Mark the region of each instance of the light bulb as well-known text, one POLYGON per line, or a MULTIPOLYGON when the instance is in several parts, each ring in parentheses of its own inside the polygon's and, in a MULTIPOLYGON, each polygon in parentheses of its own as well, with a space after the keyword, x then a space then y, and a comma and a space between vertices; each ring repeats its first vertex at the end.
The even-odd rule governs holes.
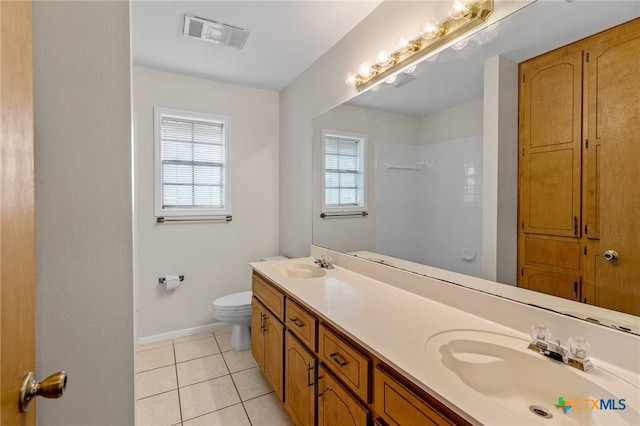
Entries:
POLYGON ((356 85, 358 79, 358 75, 357 74, 353 72, 349 72, 345 77, 345 84, 352 87, 356 85))
POLYGON ((404 51, 408 49, 411 44, 412 41, 410 37, 406 35, 401 35, 396 41, 395 46, 397 51, 404 51))
POLYGON ((412 65, 412 66, 408 68, 405 70, 404 71, 405 74, 413 74, 415 71, 417 66, 416 65, 412 65))
POLYGON ((470 13, 470 9, 466 1, 462 0, 455 0, 449 12, 449 16, 453 19, 459 19, 469 14, 470 13))
POLYGON ((374 74, 374 69, 372 65, 368 62, 364 62, 359 66, 358 73, 361 77, 365 78, 369 77, 374 74))
POLYGON ((421 35, 424 39, 429 40, 436 38, 440 36, 444 33, 444 28, 437 19, 433 18, 424 23, 421 29, 421 35))
POLYGON ((373 92, 376 92, 380 90, 380 86, 379 84, 374 86, 369 89, 373 92))
POLYGON ((455 50, 460 50, 464 49, 467 45, 468 43, 468 39, 464 39, 452 45, 451 48, 455 50))
POLYGON ((426 58, 427 61, 432 62, 436 60, 439 54, 439 52, 436 53, 426 58))
POLYGON ((389 65, 393 62, 393 58, 392 57, 387 51, 383 50, 382 50, 378 52, 376 62, 378 65, 384 67, 389 65))
POLYGON ((394 84, 397 79, 397 75, 393 75, 389 77, 385 80, 385 83, 390 84, 394 84))

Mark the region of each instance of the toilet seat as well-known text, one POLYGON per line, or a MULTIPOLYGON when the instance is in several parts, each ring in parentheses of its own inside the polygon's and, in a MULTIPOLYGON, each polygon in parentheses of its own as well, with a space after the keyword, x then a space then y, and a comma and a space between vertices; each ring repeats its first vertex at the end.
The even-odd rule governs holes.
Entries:
POLYGON ((250 311, 251 307, 252 291, 243 291, 218 298, 213 301, 213 306, 215 310, 220 311, 232 311, 236 312, 241 311, 250 311))

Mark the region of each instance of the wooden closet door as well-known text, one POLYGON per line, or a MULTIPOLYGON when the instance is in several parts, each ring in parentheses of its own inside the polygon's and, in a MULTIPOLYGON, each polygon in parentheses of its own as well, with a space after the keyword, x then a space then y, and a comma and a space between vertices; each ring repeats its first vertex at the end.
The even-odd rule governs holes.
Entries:
POLYGON ((520 138, 521 152, 521 211, 522 229, 526 233, 574 237, 580 237, 581 157, 582 77, 582 51, 567 54, 563 50, 558 54, 527 62, 521 68, 520 138))
POLYGON ((588 138, 590 146, 598 146, 599 179, 600 259, 607 250, 614 250, 620 255, 616 262, 602 260, 599 270, 601 275, 596 282, 596 305, 640 316, 640 224, 638 217, 640 199, 640 18, 631 22, 599 35, 589 49, 589 60, 585 71, 588 82, 588 99, 589 119, 588 138))

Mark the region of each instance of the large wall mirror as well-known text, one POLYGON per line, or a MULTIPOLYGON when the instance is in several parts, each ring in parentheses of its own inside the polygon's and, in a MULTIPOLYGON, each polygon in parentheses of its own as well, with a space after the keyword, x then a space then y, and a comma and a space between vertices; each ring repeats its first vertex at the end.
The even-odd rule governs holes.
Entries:
MULTIPOLYGON (((467 285, 502 296, 635 333, 640 333, 640 317, 516 288, 517 196, 507 197, 510 203, 489 214, 483 203, 497 196, 487 186, 485 173, 493 164, 486 164, 486 127, 488 110, 484 92, 487 64, 503 59, 515 64, 636 18, 640 15, 640 3, 636 1, 548 1, 538 0, 423 61, 413 70, 400 74, 394 82, 380 84, 376 90, 369 90, 313 120, 313 244, 453 282, 467 285), (348 162, 364 153, 364 192, 336 195, 361 206, 341 209, 327 209, 323 167, 329 161, 348 162), (487 223, 493 223, 506 236, 497 239, 492 253, 487 250, 487 223), (497 263, 495 275, 488 274, 486 266, 489 258, 497 263), (351 149, 355 140, 366 149, 360 151, 351 149), (456 279, 455 273, 465 274, 465 279, 456 279), (492 283, 473 277, 491 279, 492 283), (328 158, 326 151, 335 150, 328 158)), ((511 115, 516 132, 512 134, 512 163, 499 178, 503 184, 511 182, 511 192, 515 195, 517 176, 517 116, 511 115)), ((346 189, 353 185, 347 172, 337 177, 346 189)), ((517 71, 511 83, 513 92, 517 94, 517 71)))

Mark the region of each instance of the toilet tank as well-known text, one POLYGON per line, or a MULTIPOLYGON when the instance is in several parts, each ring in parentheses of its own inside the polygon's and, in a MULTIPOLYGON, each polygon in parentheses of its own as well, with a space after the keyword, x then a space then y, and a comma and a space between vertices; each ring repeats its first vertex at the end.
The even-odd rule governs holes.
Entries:
POLYGON ((261 258, 261 261, 267 261, 280 260, 284 260, 288 259, 287 257, 283 256, 269 256, 261 258))

